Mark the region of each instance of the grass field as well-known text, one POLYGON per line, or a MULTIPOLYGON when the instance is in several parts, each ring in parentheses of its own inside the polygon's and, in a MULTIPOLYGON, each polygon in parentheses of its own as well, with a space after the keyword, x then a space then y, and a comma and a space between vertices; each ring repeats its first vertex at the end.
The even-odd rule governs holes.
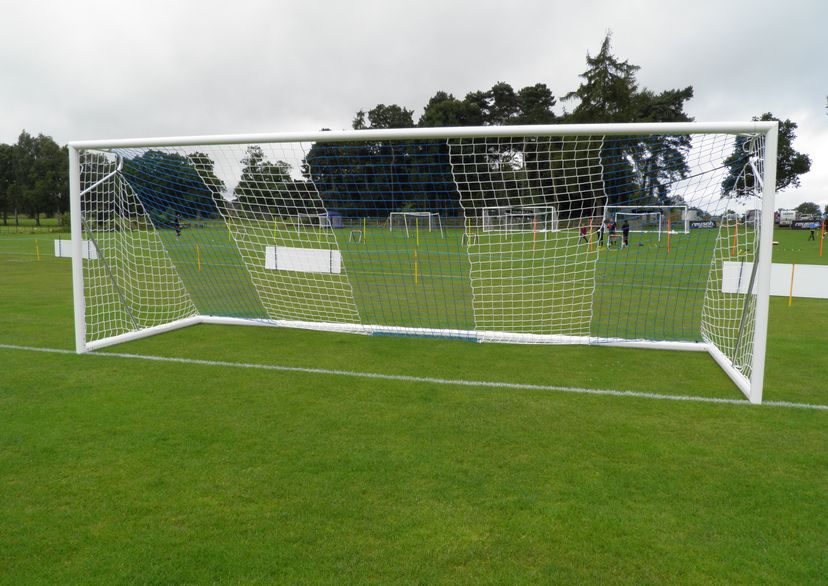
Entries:
POLYGON ((45 234, 63 232, 69 233, 68 217, 62 223, 55 217, 41 217, 38 225, 34 218, 26 216, 19 216, 16 221, 13 216, 8 216, 6 224, 2 223, 2 218, 0 218, 0 235, 21 234, 45 234))
MULTIPOLYGON (((708 280, 711 250, 715 247, 718 231, 694 231, 691 235, 673 234, 668 255, 667 236, 632 234, 631 247, 620 251, 618 245, 599 255, 597 245, 581 243, 576 229, 550 233, 479 233, 468 247, 462 243, 463 229, 394 231, 380 225, 355 225, 333 231, 278 222, 251 221, 232 224, 230 232, 223 222, 207 222, 185 230, 180 239, 173 230, 159 230, 160 238, 200 314, 369 324, 390 327, 444 329, 607 338, 701 341, 699 324, 708 280), (334 249, 342 252, 342 274, 314 274, 265 270, 265 244, 308 249, 334 249)), ((98 245, 106 256, 120 257, 123 240, 135 240, 128 232, 107 232, 98 234, 98 245)), ((128 248, 138 251, 153 247, 151 242, 131 243, 128 248)), ((727 307, 737 317, 741 315, 740 298, 727 307)), ((728 259, 744 260, 741 246, 731 255, 727 244, 728 259)), ((154 306, 147 308, 146 315, 157 315, 154 306)), ((726 327, 738 328, 738 319, 726 327)), ((138 231, 137 239, 145 238, 145 232, 138 231)), ((751 233, 741 230, 743 241, 751 233)), ((101 268, 101 281, 108 279, 101 268)))
MULTIPOLYGON (((742 395, 706 354, 591 347, 512 346, 444 340, 357 336, 265 328, 197 326, 84 356, 24 349, 70 350, 73 346, 70 261, 54 258, 47 235, 0 235, 0 345, 0 583, 241 583, 308 582, 665 583, 825 583, 828 560, 828 410, 583 394, 536 388, 516 388, 346 376, 335 371, 615 390, 694 398, 742 399, 742 395), (184 358, 192 362, 165 362, 145 357, 184 358), (254 365, 293 367, 296 371, 258 368, 254 365), (245 367, 194 361, 245 363, 245 367)), ((765 400, 828 406, 828 300, 772 298, 765 400)), ((805 232, 777 230, 774 261, 825 264, 805 232)))

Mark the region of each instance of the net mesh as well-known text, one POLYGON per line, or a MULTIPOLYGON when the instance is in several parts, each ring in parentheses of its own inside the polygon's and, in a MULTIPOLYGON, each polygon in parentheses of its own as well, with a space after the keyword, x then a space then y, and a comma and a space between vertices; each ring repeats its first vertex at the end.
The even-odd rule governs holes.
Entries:
POLYGON ((755 304, 747 283, 728 290, 733 278, 751 281, 758 243, 758 223, 743 221, 745 211, 761 207, 756 187, 747 179, 761 173, 762 141, 728 134, 628 136, 537 136, 299 143, 295 142, 117 149, 84 152, 81 179, 84 237, 95 242, 102 257, 85 260, 87 340, 97 340, 195 315, 227 316, 270 323, 335 324, 366 332, 470 338, 484 341, 594 343, 628 340, 708 341, 749 373, 755 304), (649 225, 648 207, 663 209, 680 224, 667 229, 663 212, 657 238, 630 237, 626 247, 608 246, 622 237, 623 223, 649 225), (745 170, 740 184, 723 192, 724 179, 741 164, 745 170), (615 208, 620 225, 608 226, 606 211, 615 208))
POLYGON ((142 202, 130 185, 118 171, 118 161, 113 157, 88 152, 81 159, 82 168, 81 183, 87 187, 81 198, 82 211, 82 224, 86 238, 96 252, 97 259, 87 261, 85 266, 86 328, 88 339, 96 340, 164 324, 196 315, 196 310, 173 261, 167 253, 159 232, 155 230, 142 202))

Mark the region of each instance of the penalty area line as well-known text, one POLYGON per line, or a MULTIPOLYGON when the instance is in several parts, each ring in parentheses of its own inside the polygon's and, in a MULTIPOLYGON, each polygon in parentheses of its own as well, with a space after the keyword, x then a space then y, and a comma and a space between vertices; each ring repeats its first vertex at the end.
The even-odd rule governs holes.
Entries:
MULTIPOLYGON (((607 389, 595 389, 565 386, 439 378, 318 368, 236 362, 111 352, 89 352, 88 356, 116 358, 213 367, 217 366, 235 368, 346 377, 367 379, 454 386, 558 392, 592 395, 639 398, 685 402, 695 402, 734 405, 752 405, 748 401, 739 399, 676 395, 607 389)), ((828 411, 828 405, 789 402, 785 401, 764 401, 760 406, 828 411)), ((59 354, 76 354, 73 350, 0 344, 0 349, 59 354)))

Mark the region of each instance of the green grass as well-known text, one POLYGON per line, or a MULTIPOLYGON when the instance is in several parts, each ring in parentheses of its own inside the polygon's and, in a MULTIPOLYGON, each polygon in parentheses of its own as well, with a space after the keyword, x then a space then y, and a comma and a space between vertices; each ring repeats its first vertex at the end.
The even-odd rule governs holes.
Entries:
MULTIPOLYGON (((0 349, 0 583, 272 583, 276 582, 699 583, 820 583, 828 573, 828 412, 400 382, 142 361, 105 356, 75 356, 0 349)), ((742 396, 705 354, 584 347, 514 346, 439 340, 366 337, 263 328, 199 326, 112 348, 120 352, 440 377, 534 383, 732 398, 742 396)), ((39 239, 42 256, 37 262, 33 235, 0 239, 0 343, 55 348, 72 347, 70 261, 51 258, 51 243, 39 239)), ((772 298, 765 399, 827 404, 828 301, 772 298)), ((777 231, 775 255, 796 235, 777 231)))
POLYGON ((5 225, 0 217, 0 235, 13 234, 43 234, 63 232, 69 232, 70 226, 66 223, 62 223, 55 217, 47 217, 41 216, 38 223, 35 219, 30 217, 21 215, 15 220, 14 216, 9 216, 5 225))
MULTIPOLYGON (((368 226, 361 242, 351 240, 353 226, 333 231, 253 220, 232 227, 233 235, 223 224, 207 223, 185 230, 179 239, 172 230, 160 230, 161 239, 200 314, 258 317, 293 320, 349 322, 395 327, 470 330, 534 334, 640 339, 700 341, 699 325, 716 231, 697 231, 689 235, 673 235, 670 249, 665 236, 633 234, 630 248, 598 254, 598 246, 581 244, 575 230, 546 234, 517 234, 481 233, 468 248, 461 242, 462 230, 448 227, 445 231, 390 231, 381 226, 368 226), (263 244, 341 250, 343 274, 329 274, 266 270, 263 244)), ((106 240, 117 250, 119 240, 134 238, 128 233, 101 233, 104 255, 118 258, 120 253, 107 251, 106 240)), ((734 314, 740 313, 741 299, 722 300, 734 314)), ((732 259, 743 258, 739 248, 732 259)), ((101 282, 108 277, 101 270, 101 282)), ((729 326, 738 328, 738 319, 729 326)))
POLYGON ((774 233, 774 240, 779 243, 774 245, 773 254, 774 262, 781 263, 814 264, 828 264, 828 236, 823 244, 823 256, 819 257, 820 240, 820 231, 816 230, 815 241, 809 241, 809 230, 795 230, 783 228, 777 228, 774 233))

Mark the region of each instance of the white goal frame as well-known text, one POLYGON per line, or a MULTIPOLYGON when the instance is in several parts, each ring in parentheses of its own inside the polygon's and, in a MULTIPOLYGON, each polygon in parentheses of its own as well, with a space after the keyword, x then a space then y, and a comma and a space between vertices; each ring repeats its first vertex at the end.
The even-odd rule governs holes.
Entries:
POLYGON ((500 206, 487 206, 482 209, 481 228, 482 232, 501 233, 508 235, 522 233, 531 233, 535 232, 544 234, 558 231, 558 219, 556 207, 551 205, 518 205, 512 206, 502 205, 500 206), (534 221, 532 227, 523 226, 512 220, 521 217, 536 217, 538 216, 548 216, 548 220, 543 220, 539 227, 534 221), (498 222, 492 223, 491 218, 498 218, 498 222))
MULTIPOLYGON (((658 134, 746 134, 762 136, 764 161, 776 161, 778 145, 778 122, 755 122, 592 124, 393 129, 296 133, 251 134, 73 141, 68 144, 69 164, 74 314, 75 318, 75 346, 78 354, 196 324, 264 325, 369 334, 386 332, 419 334, 423 328, 407 328, 354 323, 307 322, 198 315, 89 342, 86 336, 86 304, 84 286, 84 229, 82 221, 81 153, 88 150, 101 151, 124 148, 193 147, 218 144, 233 145, 269 143, 373 141, 435 139, 493 139, 527 136, 540 137, 607 137, 658 134)), ((776 175, 776 164, 764 164, 761 186, 761 228, 751 284, 755 293, 755 314, 748 327, 753 329, 750 379, 712 342, 678 342, 667 340, 592 339, 573 335, 571 343, 639 348, 707 351, 752 403, 761 403, 764 383, 776 175)), ((479 341, 499 341, 563 343, 561 336, 480 331, 452 331, 452 335, 466 335, 479 341)))
POLYGON ((437 230, 440 232, 441 238, 445 236, 439 212, 424 212, 411 211, 407 212, 390 212, 388 219, 389 232, 394 230, 394 218, 402 218, 403 226, 405 231, 406 237, 410 237, 410 230, 421 226, 416 223, 420 219, 426 220, 426 224, 421 227, 428 232, 432 232, 436 226, 437 230), (414 219, 415 224, 414 228, 409 225, 409 218, 414 219))
POLYGON ((299 213, 293 217, 296 227, 297 234, 301 234, 303 229, 309 229, 313 230, 328 229, 332 228, 332 224, 330 216, 326 213, 299 213), (302 222, 302 220, 312 220, 314 224, 307 224, 302 222))
MULTIPOLYGON (((681 230, 676 230, 673 226, 672 222, 669 227, 671 234, 690 234, 688 212, 688 206, 684 205, 647 205, 643 206, 621 205, 608 205, 605 209, 605 221, 609 219, 609 215, 613 212, 617 220, 618 214, 634 216, 657 213, 659 214, 659 225, 657 230, 658 240, 661 241, 661 235, 667 231, 667 225, 664 218, 664 210, 681 210, 681 230)), ((631 232, 649 233, 652 231, 642 230, 631 230, 631 232)))

